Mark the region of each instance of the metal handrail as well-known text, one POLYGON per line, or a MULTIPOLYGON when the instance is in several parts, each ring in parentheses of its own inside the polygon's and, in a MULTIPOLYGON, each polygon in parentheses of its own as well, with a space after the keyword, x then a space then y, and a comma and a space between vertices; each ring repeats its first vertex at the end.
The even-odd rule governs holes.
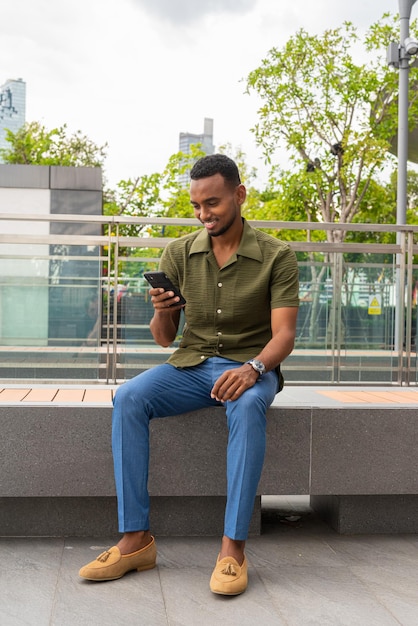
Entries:
MULTIPOLYGON (((120 215, 108 216, 104 215, 66 214, 34 214, 0 213, 0 221, 30 221, 94 223, 111 224, 175 225, 190 226, 201 226, 200 222, 195 218, 176 218, 144 216, 134 216, 120 215)), ((370 223, 347 223, 325 222, 284 221, 274 220, 257 220, 249 219, 248 222, 256 228, 296 230, 313 230, 367 232, 418 232, 418 225, 405 225, 370 223)))

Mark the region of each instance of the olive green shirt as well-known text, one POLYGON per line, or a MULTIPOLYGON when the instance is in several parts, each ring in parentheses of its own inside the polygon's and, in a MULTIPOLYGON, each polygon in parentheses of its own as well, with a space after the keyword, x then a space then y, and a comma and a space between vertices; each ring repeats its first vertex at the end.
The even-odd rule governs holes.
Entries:
POLYGON ((288 244, 251 227, 244 219, 244 228, 240 246, 223 267, 219 268, 211 247, 211 239, 205 229, 197 231, 169 243, 166 247, 161 258, 160 267, 171 279, 174 285, 179 288, 186 300, 183 334, 179 347, 167 361, 177 367, 193 366, 210 357, 218 356, 241 362, 245 362, 258 355, 271 338, 271 310, 275 308, 299 306, 297 258, 288 244))

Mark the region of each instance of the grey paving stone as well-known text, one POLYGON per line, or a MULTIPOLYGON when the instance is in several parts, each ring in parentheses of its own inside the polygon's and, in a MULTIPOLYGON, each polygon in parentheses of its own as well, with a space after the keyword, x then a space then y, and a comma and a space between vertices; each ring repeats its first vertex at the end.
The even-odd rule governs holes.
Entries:
POLYGON ((54 600, 63 548, 63 541, 51 539, 47 540, 7 539, 0 539, 0 597, 0 624, 7 626, 37 626, 49 624, 51 612, 54 600))
POLYGON ((264 570, 261 575, 267 590, 277 604, 288 626, 395 626, 399 626, 399 622, 379 601, 372 592, 365 588, 360 580, 346 568, 286 566, 275 570, 264 570))
POLYGON ((330 547, 345 560, 347 565, 363 565, 379 567, 391 566, 404 567, 413 566, 418 567, 418 543, 416 546, 408 540, 409 536, 389 535, 351 536, 353 537, 342 536, 337 534, 330 534, 327 540, 330 547))
POLYGON ((311 566, 346 567, 346 562, 344 557, 334 551, 327 542, 319 537, 310 537, 296 532, 282 535, 280 539, 269 537, 257 542, 257 538, 247 544, 247 555, 255 566, 270 569, 276 569, 282 566, 311 566))
POLYGON ((375 596, 384 607, 397 619, 402 626, 416 626, 418 622, 418 569, 416 565, 411 567, 404 566, 400 568, 399 563, 391 566, 379 567, 372 566, 352 567, 351 570, 375 596))
POLYGON ((156 539, 158 554, 158 563, 166 569, 189 569, 204 568, 211 572, 216 560, 220 547, 220 539, 213 537, 199 537, 198 541, 194 538, 183 537, 173 538, 162 537, 156 539))

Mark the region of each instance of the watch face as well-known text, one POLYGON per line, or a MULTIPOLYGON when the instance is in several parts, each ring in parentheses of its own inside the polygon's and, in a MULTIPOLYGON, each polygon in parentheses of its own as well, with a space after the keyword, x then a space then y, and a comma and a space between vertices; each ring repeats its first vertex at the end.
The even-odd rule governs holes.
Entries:
POLYGON ((251 363, 256 370, 261 374, 264 373, 265 369, 265 368, 264 364, 260 361, 256 359, 255 359, 251 361, 251 363))

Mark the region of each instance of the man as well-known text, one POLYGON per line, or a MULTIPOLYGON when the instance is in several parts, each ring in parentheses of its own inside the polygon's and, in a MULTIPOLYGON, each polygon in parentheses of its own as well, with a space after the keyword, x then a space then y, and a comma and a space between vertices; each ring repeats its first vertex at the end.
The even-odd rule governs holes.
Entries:
MULTIPOLYGON (((160 266, 185 297, 185 324, 180 346, 164 364, 152 368, 123 384, 116 393, 114 404, 112 440, 118 507, 119 530, 124 534, 118 544, 81 569, 80 576, 90 580, 110 580, 122 577, 127 571, 151 569, 156 563, 156 547, 149 528, 149 499, 147 488, 149 449, 149 420, 222 404, 225 408, 229 433, 227 451, 227 500, 221 549, 210 582, 212 592, 225 595, 238 595, 247 588, 247 564, 244 549, 265 454, 266 412, 280 388, 280 364, 293 350, 298 306, 298 270, 295 255, 287 244, 250 227, 240 214, 246 195, 236 164, 224 155, 217 154, 201 158, 191 170, 190 198, 196 216, 203 225, 203 229, 173 241, 164 250, 160 266)), ((173 292, 155 288, 150 290, 154 311, 150 329, 157 344, 168 347, 177 336, 182 306, 173 292)))

